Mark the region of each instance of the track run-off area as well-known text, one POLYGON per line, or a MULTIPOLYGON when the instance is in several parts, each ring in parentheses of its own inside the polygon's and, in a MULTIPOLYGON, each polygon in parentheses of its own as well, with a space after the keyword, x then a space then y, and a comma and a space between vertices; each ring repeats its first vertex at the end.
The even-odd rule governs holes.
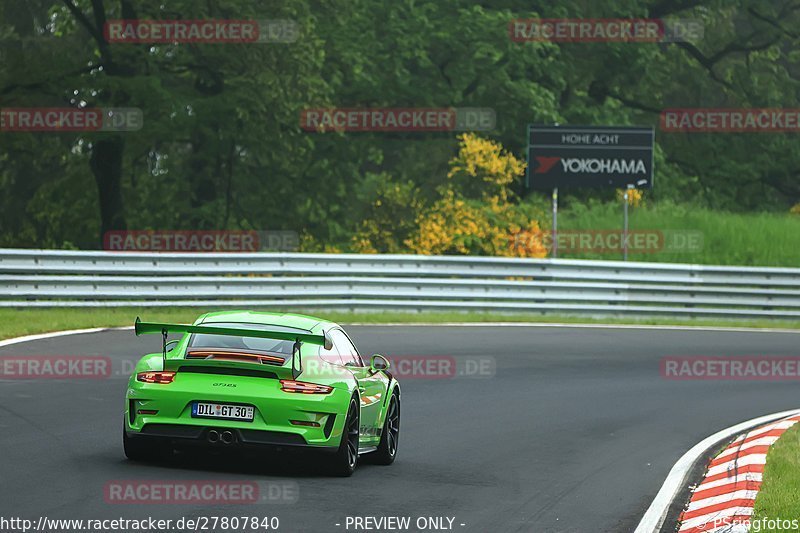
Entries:
POLYGON ((402 376, 402 419, 398 459, 391 467, 361 464, 351 479, 322 476, 313 463, 296 454, 226 456, 186 453, 160 463, 135 463, 124 458, 120 436, 127 377, 139 355, 160 350, 159 338, 136 338, 131 330, 113 330, 41 339, 0 347, 0 359, 31 356, 91 356, 111 358, 111 374, 102 379, 0 379, 0 498, 12 516, 38 521, 39 517, 74 519, 217 517, 278 517, 281 531, 375 531, 376 521, 362 521, 357 529, 353 518, 409 517, 412 532, 418 519, 432 527, 449 527, 455 531, 632 532, 677 460, 696 443, 719 430, 762 415, 800 407, 797 381, 669 380, 661 376, 663 357, 798 357, 800 333, 650 328, 521 326, 446 326, 345 326, 363 355, 379 353, 405 361, 455 361, 454 372, 437 370, 437 365, 409 365, 409 375, 402 376), (289 494, 252 504, 122 503, 108 500, 108 486, 120 482, 192 481, 257 482, 289 494))

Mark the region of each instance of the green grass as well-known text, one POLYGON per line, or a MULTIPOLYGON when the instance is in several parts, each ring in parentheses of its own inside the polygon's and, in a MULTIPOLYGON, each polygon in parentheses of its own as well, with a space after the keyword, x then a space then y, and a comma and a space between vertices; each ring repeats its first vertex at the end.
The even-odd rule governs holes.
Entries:
MULTIPOLYGON (((632 253, 629 258, 636 261, 672 262, 725 265, 800 267, 800 216, 776 213, 729 213, 670 203, 661 204, 630 209, 630 230, 678 230, 700 232, 704 238, 700 251, 661 251, 654 253, 632 253)), ((559 211, 559 230, 621 230, 623 217, 621 204, 593 202, 588 206, 577 203, 559 211)), ((558 257, 567 258, 619 260, 622 256, 617 253, 560 253, 558 257)))
MULTIPOLYGON (((639 320, 611 318, 597 319, 569 316, 543 316, 539 314, 459 313, 402 313, 396 312, 354 313, 299 310, 294 311, 320 316, 343 324, 354 323, 384 324, 389 323, 452 323, 475 322, 564 323, 703 326, 712 327, 744 327, 800 329, 800 321, 677 320, 656 318, 639 320)), ((124 308, 85 309, 0 309, 0 339, 54 331, 99 327, 132 326, 136 315, 147 321, 179 322, 190 323, 199 315, 210 310, 197 308, 164 308, 128 307, 124 308)))
MULTIPOLYGON (((764 481, 755 503, 754 523, 763 520, 800 520, 800 425, 796 425, 784 434, 769 451, 764 476, 764 481)), ((760 531, 794 531, 798 529, 777 529, 761 528, 760 531)), ((755 527, 750 531, 756 531, 755 527)))

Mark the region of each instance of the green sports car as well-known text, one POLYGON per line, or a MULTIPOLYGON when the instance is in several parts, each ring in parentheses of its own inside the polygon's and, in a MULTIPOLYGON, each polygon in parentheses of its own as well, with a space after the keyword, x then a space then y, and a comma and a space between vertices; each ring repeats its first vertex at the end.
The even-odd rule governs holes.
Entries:
POLYGON ((241 311, 202 314, 192 325, 145 323, 136 318, 135 335, 151 333, 162 335, 162 352, 145 355, 138 363, 127 388, 123 438, 126 457, 137 461, 165 455, 177 445, 197 445, 223 448, 244 447, 268 449, 298 447, 327 452, 323 457, 334 474, 351 476, 361 455, 369 453, 380 464, 392 464, 397 452, 400 424, 400 386, 389 371, 387 358, 374 354, 367 365, 348 336, 338 324, 304 315, 241 311), (179 340, 166 341, 170 333, 184 334, 179 340))

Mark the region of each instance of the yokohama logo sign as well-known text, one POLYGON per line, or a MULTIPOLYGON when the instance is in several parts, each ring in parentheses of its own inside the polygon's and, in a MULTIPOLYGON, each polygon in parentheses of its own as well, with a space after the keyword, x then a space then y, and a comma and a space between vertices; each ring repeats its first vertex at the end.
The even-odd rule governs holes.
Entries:
POLYGON ((535 171, 536 174, 548 174, 559 162, 564 173, 573 174, 607 174, 611 173, 619 175, 630 175, 647 174, 647 168, 645 162, 641 159, 610 159, 588 158, 569 158, 537 156, 538 166, 535 171))
POLYGON ((640 188, 652 188, 653 177, 655 133, 653 127, 623 126, 575 126, 529 125, 528 134, 528 169, 525 181, 528 187, 539 189, 549 189, 561 187, 609 187, 624 188, 631 185, 640 188))

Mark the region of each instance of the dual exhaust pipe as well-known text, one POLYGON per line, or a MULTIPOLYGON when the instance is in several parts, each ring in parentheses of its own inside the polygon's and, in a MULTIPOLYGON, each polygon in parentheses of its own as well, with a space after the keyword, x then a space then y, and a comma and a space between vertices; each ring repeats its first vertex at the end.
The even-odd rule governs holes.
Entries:
POLYGON ((230 431, 224 431, 220 432, 213 429, 208 432, 207 439, 209 443, 214 444, 221 442, 222 444, 229 445, 233 443, 235 439, 233 433, 230 431))

